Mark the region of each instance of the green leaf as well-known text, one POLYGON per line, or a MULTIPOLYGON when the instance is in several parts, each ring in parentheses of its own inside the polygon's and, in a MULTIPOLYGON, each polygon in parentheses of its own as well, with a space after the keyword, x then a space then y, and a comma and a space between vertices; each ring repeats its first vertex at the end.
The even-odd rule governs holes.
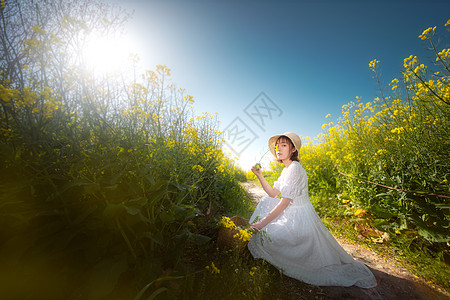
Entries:
POLYGON ((378 229, 384 231, 391 226, 385 219, 375 219, 373 222, 374 226, 378 229))
POLYGON ((199 245, 203 245, 209 242, 212 239, 209 237, 201 234, 197 234, 195 233, 190 236, 190 240, 195 244, 199 245))
POLYGON ((433 242, 437 242, 441 243, 450 242, 450 236, 447 231, 447 233, 446 233, 429 230, 423 228, 419 228, 418 231, 419 235, 423 236, 426 239, 433 242))
POLYGON ((132 215, 136 215, 140 212, 140 208, 135 206, 130 206, 132 207, 126 206, 124 206, 125 210, 130 214, 132 215))
POLYGON ((162 287, 158 289, 151 294, 147 299, 150 300, 154 299, 157 296, 163 292, 167 291, 169 290, 165 287, 162 287))
POLYGON ((450 209, 450 204, 435 204, 436 207, 440 209, 450 209))
POLYGON ((426 223, 422 220, 422 218, 417 215, 413 214, 408 215, 408 216, 412 222, 417 227, 419 235, 430 241, 435 242, 450 242, 450 236, 448 230, 438 227, 428 227, 426 223))
POLYGON ((387 210, 377 206, 373 206, 369 209, 379 218, 384 219, 389 219, 393 217, 397 216, 397 214, 395 214, 387 210))
POLYGON ((174 213, 171 211, 162 211, 159 215, 160 220, 164 223, 168 223, 172 222, 176 220, 174 213))
MULTIPOLYGON (((165 277, 161 277, 149 283, 141 289, 134 299, 135 300, 139 300, 143 295, 154 283, 158 283, 158 282, 175 280, 184 278, 184 276, 169 276, 165 277)), ((169 289, 162 287, 153 292, 147 299, 153 299, 159 294, 169 289)))

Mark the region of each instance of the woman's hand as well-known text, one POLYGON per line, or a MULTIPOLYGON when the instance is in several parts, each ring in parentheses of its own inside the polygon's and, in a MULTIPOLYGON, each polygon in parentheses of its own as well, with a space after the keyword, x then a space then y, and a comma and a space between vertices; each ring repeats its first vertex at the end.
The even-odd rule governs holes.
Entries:
POLYGON ((250 227, 254 229, 255 231, 256 229, 256 232, 260 231, 263 227, 261 223, 262 222, 256 222, 252 224, 250 224, 250 227))
POLYGON ((250 224, 251 228, 253 228, 258 231, 260 230, 277 218, 289 205, 291 203, 291 199, 283 197, 282 197, 278 204, 261 220, 257 222, 250 224))
POLYGON ((255 166, 252 166, 251 171, 258 177, 262 176, 262 172, 261 168, 256 169, 255 166))

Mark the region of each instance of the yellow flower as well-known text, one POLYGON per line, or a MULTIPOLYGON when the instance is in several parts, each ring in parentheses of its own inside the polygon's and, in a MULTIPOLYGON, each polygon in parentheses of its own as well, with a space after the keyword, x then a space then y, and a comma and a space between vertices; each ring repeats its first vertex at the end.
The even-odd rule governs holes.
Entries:
POLYGON ((399 86, 397 85, 399 81, 397 80, 399 79, 394 78, 390 84, 388 84, 392 86, 392 90, 394 90, 399 86))
POLYGON ((225 227, 230 229, 234 229, 236 226, 235 224, 229 217, 223 216, 221 220, 220 224, 225 227))
POLYGON ((388 152, 386 149, 380 149, 374 154, 377 155, 382 155, 388 152))
POLYGON ((217 167, 216 168, 219 172, 223 173, 225 169, 225 168, 222 164, 217 167))
POLYGON ((424 39, 428 38, 428 35, 431 31, 433 34, 436 28, 436 25, 435 27, 431 28, 433 27, 430 27, 423 31, 423 32, 420 36, 419 34, 419 38, 423 39, 421 40, 426 40, 424 39))
POLYGON ((399 128, 395 128, 391 130, 391 133, 397 133, 399 134, 403 132, 404 130, 404 128, 402 127, 397 127, 399 128))
POLYGON ((377 63, 378 65, 379 61, 375 59, 373 60, 369 63, 369 67, 374 70, 376 66, 377 63))
POLYGON ((196 170, 201 173, 202 171, 203 173, 203 169, 204 170, 202 166, 198 165, 194 165, 192 168, 192 170, 196 170))
POLYGON ((193 104, 195 102, 193 98, 194 97, 190 95, 186 95, 184 98, 185 101, 187 101, 191 104, 193 104))
POLYGON ((213 262, 212 262, 211 266, 212 264, 213 273, 219 274, 220 272, 220 270, 215 266, 213 262))
MULTIPOLYGON (((252 236, 252 232, 244 229, 240 229, 238 234, 235 234, 239 236, 239 240, 240 239, 245 242, 250 240, 252 236)), ((236 237, 235 235, 234 237, 236 237)))
MULTIPOLYGON (((441 50, 443 51, 438 52, 437 56, 436 61, 438 61, 444 58, 450 57, 450 48, 446 49, 441 50)), ((439 72, 436 72, 435 75, 438 75, 439 72)))
POLYGON ((32 30, 36 33, 40 34, 44 34, 46 33, 44 29, 40 28, 38 25, 34 25, 32 28, 32 30))
POLYGON ((356 216, 363 216, 367 214, 367 211, 363 209, 360 208, 356 210, 354 214, 356 216))
POLYGON ((444 26, 450 26, 450 19, 449 19, 444 26))
POLYGON ((404 67, 407 68, 411 66, 411 67, 414 66, 414 65, 417 61, 417 57, 412 55, 408 56, 410 57, 404 59, 404 67))
POLYGON ((215 266, 214 262, 211 262, 211 268, 209 265, 205 267, 208 271, 209 269, 211 273, 214 274, 218 274, 220 273, 220 269, 219 269, 215 266))

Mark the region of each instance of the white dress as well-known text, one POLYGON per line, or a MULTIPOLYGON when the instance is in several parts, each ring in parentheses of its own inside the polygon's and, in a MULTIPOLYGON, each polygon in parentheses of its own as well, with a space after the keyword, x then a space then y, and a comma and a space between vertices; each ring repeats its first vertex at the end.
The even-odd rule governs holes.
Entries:
MULTIPOLYGON (((256 234, 252 238, 248 244, 249 249, 254 258, 261 258, 267 261, 280 270, 286 275, 307 283, 320 286, 356 286, 364 288, 371 288, 376 286, 377 282, 371 271, 363 264, 350 256, 337 242, 321 221, 309 199, 307 174, 299 162, 293 161, 288 167, 284 168, 279 178, 274 184, 274 188, 280 191, 282 197, 291 199, 289 206, 275 219, 256 234)), ((265 196, 260 201, 250 219, 250 223, 263 218, 276 206, 280 199, 265 196)))

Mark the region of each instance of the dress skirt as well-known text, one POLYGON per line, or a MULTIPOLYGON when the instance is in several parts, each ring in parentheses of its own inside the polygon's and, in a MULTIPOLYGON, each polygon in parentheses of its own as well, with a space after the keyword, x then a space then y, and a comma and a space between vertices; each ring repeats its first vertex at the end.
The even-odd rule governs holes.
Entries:
MULTIPOLYGON (((250 251, 254 258, 264 259, 280 270, 286 275, 304 282, 319 286, 356 286, 364 288, 371 288, 377 285, 376 279, 368 267, 350 256, 337 242, 322 222, 309 200, 308 196, 300 196, 304 199, 294 199, 281 215, 252 237, 248 245, 250 251)), ((265 196, 260 200, 250 220, 250 224, 266 216, 278 203, 280 199, 265 196)))

